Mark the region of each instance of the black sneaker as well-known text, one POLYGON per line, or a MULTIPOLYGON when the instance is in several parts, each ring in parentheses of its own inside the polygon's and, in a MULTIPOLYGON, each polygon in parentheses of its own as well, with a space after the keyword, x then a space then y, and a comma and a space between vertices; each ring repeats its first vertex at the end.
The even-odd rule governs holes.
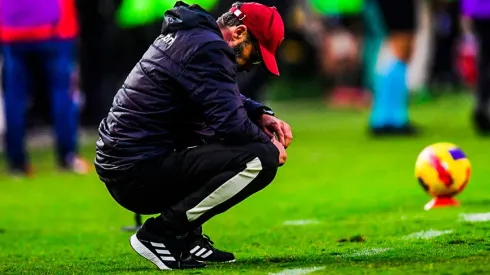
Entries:
POLYGON ((158 237, 150 235, 145 229, 144 225, 140 230, 130 238, 130 243, 133 249, 140 255, 155 264, 159 269, 164 270, 198 268, 205 267, 205 264, 198 261, 191 257, 188 248, 188 242, 189 244, 188 236, 180 237, 158 236, 158 237))
POLYGON ((370 132, 372 136, 379 137, 390 136, 388 137, 401 136, 414 136, 420 134, 420 129, 411 124, 408 124, 401 127, 386 126, 377 128, 370 128, 370 132))
POLYGON ((219 250, 213 247, 213 243, 207 235, 202 234, 202 227, 200 227, 194 231, 189 233, 190 238, 191 242, 190 249, 190 253, 194 259, 200 262, 213 263, 228 263, 235 262, 235 257, 232 253, 219 250))

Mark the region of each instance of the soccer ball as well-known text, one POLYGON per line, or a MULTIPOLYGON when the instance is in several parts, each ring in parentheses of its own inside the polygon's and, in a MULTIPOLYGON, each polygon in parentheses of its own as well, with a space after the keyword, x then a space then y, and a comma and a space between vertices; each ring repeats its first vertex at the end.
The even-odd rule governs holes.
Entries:
POLYGON ((462 192, 468 183, 471 172, 471 165, 469 160, 461 149, 452 143, 442 142, 425 147, 418 156, 415 167, 415 175, 423 189, 432 196, 438 198, 450 198, 462 192))

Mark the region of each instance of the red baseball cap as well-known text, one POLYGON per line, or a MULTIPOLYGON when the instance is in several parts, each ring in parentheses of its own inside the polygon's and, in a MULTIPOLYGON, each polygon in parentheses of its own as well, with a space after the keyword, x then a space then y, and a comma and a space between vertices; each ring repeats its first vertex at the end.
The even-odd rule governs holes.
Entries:
POLYGON ((248 2, 242 4, 241 8, 232 7, 230 10, 248 29, 252 35, 256 38, 259 44, 262 59, 267 69, 273 74, 279 76, 279 71, 275 56, 276 51, 284 39, 284 23, 279 13, 275 7, 270 7, 254 2, 248 2))

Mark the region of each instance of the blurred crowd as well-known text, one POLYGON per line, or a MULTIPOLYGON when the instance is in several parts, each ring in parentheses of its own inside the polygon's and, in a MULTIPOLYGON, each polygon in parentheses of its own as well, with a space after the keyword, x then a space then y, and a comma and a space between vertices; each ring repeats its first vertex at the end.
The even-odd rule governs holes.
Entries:
MULTIPOLYGON (((318 92, 296 91, 296 98, 314 95, 323 97, 332 108, 373 108, 369 128, 373 134, 413 134, 417 130, 409 121, 406 92, 425 100, 442 92, 460 91, 464 88, 478 90, 479 100, 473 115, 477 128, 483 133, 490 133, 486 88, 490 83, 478 77, 478 70, 487 69, 486 54, 478 51, 478 45, 489 43, 490 10, 488 20, 484 12, 476 13, 466 6, 471 0, 271 0, 255 0, 263 4, 277 7, 286 24, 286 36, 278 57, 283 82, 292 79, 318 83, 318 92)), ((163 13, 176 3, 172 0, 0 0, 0 62, 1 66, 0 91, 4 100, 0 102, 0 131, 4 136, 6 154, 11 172, 25 173, 29 171, 29 163, 24 143, 27 128, 53 124, 56 138, 57 160, 60 167, 80 173, 88 172, 88 164, 78 157, 78 130, 81 124, 95 128, 106 114, 115 94, 129 72, 159 33, 163 13)), ((254 99, 262 100, 270 79, 259 67, 251 72, 240 74, 237 79, 242 93, 254 99)), ((199 4, 217 17, 229 9, 234 0, 195 0, 188 2, 199 4)))

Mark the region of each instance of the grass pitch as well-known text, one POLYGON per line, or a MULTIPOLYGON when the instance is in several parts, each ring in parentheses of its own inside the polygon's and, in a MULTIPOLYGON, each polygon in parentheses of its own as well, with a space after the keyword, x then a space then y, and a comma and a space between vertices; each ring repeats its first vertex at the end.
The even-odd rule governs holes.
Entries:
MULTIPOLYGON (((473 223, 461 221, 461 213, 490 213, 490 155, 488 151, 490 140, 477 137, 470 127, 469 117, 471 98, 467 96, 457 96, 412 108, 413 120, 424 127, 425 134, 417 138, 372 139, 366 135, 367 113, 338 112, 328 111, 316 103, 272 104, 279 116, 290 123, 294 131, 295 140, 288 152, 288 163, 281 168, 275 181, 267 188, 226 213, 216 217, 205 225, 205 232, 211 236, 217 247, 236 252, 237 263, 211 266, 201 270, 173 272, 179 274, 373 274, 488 274, 490 270, 490 223, 483 222, 473 223), (459 197, 462 207, 424 211, 423 206, 430 199, 417 184, 413 174, 414 162, 421 149, 427 145, 438 141, 449 141, 460 145, 472 161, 473 173, 468 187, 459 197), (409 238, 412 233, 433 230, 426 238, 409 238)), ((128 241, 131 233, 123 232, 119 228, 133 224, 133 215, 116 204, 94 174, 84 177, 57 172, 53 167, 52 154, 43 151, 32 153, 38 176, 29 180, 14 180, 3 174, 0 179, 0 274, 158 274, 162 272, 133 252, 128 241)), ((86 157, 93 158, 93 144, 83 150, 86 157)))

